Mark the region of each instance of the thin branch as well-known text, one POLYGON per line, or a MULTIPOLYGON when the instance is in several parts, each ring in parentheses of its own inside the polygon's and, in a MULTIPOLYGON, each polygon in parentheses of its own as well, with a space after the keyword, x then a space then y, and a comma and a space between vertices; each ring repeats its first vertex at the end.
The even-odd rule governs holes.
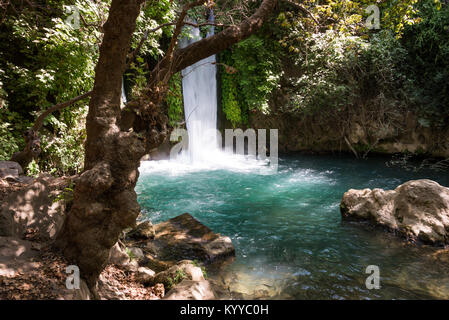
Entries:
POLYGON ((301 4, 288 0, 281 0, 288 4, 295 7, 296 8, 309 15, 315 23, 317 25, 321 24, 319 22, 310 11, 301 4))
POLYGON ((39 115, 34 124, 31 128, 31 130, 35 132, 39 131, 43 124, 44 119, 49 115, 54 112, 65 108, 83 99, 88 97, 92 94, 92 90, 91 90, 68 101, 54 105, 39 115))
POLYGON ((204 0, 197 0, 189 3, 184 6, 176 24, 175 29, 173 33, 171 41, 166 53, 165 57, 172 61, 172 55, 176 46, 178 40, 178 36, 180 35, 182 28, 185 22, 184 20, 187 15, 188 11, 192 8, 202 5, 204 0))

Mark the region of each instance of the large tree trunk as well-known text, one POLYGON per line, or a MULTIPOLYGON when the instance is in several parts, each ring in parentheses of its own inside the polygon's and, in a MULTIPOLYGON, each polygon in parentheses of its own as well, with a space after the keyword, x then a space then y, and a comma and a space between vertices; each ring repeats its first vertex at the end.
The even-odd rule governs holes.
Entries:
POLYGON ((77 264, 81 271, 81 277, 85 279, 90 289, 95 292, 96 281, 108 258, 110 248, 114 245, 123 229, 133 225, 140 210, 134 189, 138 176, 139 161, 146 151, 144 141, 133 132, 122 132, 119 127, 121 118, 120 101, 122 76, 126 65, 126 58, 142 0, 112 0, 108 19, 104 26, 104 37, 97 66, 94 87, 89 105, 89 110, 86 123, 87 130, 85 170, 76 183, 74 194, 74 202, 56 243, 67 258, 77 264))
POLYGON ((276 0, 265 0, 253 16, 236 26, 227 29, 208 40, 204 39, 184 49, 179 49, 164 58, 152 73, 149 86, 144 94, 138 99, 127 104, 129 108, 140 111, 136 113, 120 110, 121 79, 126 65, 126 56, 142 0, 113 0, 111 6, 108 19, 104 27, 104 37, 96 70, 95 84, 91 97, 86 125, 87 131, 85 170, 76 183, 74 194, 74 201, 58 239, 57 244, 69 260, 77 264, 91 291, 95 293, 96 282, 108 259, 110 248, 114 245, 123 229, 134 225, 140 210, 134 188, 138 178, 138 166, 143 155, 163 141, 166 135, 165 124, 168 120, 160 108, 160 103, 167 89, 167 84, 172 74, 189 65, 218 52, 250 35, 259 29, 277 2, 276 0))

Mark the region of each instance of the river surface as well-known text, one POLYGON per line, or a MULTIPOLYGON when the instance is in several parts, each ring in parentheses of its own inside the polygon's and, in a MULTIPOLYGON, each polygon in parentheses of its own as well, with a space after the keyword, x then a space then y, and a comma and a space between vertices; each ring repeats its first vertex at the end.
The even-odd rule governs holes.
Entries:
POLYGON ((362 223, 342 222, 339 207, 343 193, 349 189, 378 188, 393 189, 403 182, 413 179, 429 178, 449 187, 449 176, 445 173, 430 171, 413 172, 386 166, 387 159, 375 157, 367 160, 357 160, 350 157, 304 156, 280 158, 278 171, 269 170, 264 166, 243 166, 239 168, 202 167, 193 168, 167 161, 153 161, 143 162, 140 169, 141 174, 136 189, 145 217, 157 223, 187 212, 216 232, 230 237, 236 249, 236 261, 217 272, 210 271, 210 276, 247 298, 302 299, 425 299, 440 298, 449 299, 449 258, 437 248, 411 245, 385 232, 362 223), (367 289, 365 282, 368 275, 365 268, 370 265, 379 266, 381 289, 367 289))

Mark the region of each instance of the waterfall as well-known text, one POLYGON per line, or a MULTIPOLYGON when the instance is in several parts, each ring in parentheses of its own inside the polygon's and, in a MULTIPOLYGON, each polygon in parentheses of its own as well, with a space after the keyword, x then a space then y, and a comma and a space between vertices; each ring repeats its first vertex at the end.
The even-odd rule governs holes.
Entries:
MULTIPOLYGON (((192 163, 207 162, 211 155, 218 150, 216 129, 217 131, 217 93, 216 70, 216 57, 213 55, 198 62, 182 70, 182 79, 184 106, 186 125, 189 137, 189 145, 187 153, 183 156, 187 156, 192 163)), ((202 39, 199 28, 189 27, 190 31, 190 37, 181 40, 181 47, 184 47, 202 39)), ((206 38, 214 34, 214 28, 210 26, 206 38)), ((208 21, 213 21, 213 16, 212 12, 208 21)))

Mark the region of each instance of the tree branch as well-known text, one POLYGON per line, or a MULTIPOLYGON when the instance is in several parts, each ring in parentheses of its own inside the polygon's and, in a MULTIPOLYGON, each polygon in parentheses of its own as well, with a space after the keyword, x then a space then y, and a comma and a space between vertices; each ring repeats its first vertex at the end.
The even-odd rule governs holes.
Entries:
MULTIPOLYGON (((149 87, 153 86, 158 82, 162 80, 166 81, 172 75, 193 64, 201 60, 226 49, 236 43, 247 38, 260 29, 277 4, 278 0, 264 0, 254 14, 237 25, 231 26, 213 36, 198 41, 184 48, 180 48, 173 52, 173 57, 166 55, 157 65, 152 71, 149 83, 149 87)), ((183 24, 179 21, 179 25, 183 24)))
POLYGON ((43 124, 44 119, 49 115, 54 112, 65 108, 85 98, 89 97, 92 93, 92 91, 89 91, 70 100, 65 102, 54 105, 39 115, 34 124, 31 128, 31 130, 35 132, 39 131, 43 124))
POLYGON ((174 54, 174 73, 181 71, 184 68, 212 55, 220 52, 228 48, 234 44, 247 38, 260 29, 277 4, 278 0, 264 0, 260 6, 253 15, 243 21, 239 25, 232 26, 215 35, 196 42, 184 48, 178 49, 174 54))

